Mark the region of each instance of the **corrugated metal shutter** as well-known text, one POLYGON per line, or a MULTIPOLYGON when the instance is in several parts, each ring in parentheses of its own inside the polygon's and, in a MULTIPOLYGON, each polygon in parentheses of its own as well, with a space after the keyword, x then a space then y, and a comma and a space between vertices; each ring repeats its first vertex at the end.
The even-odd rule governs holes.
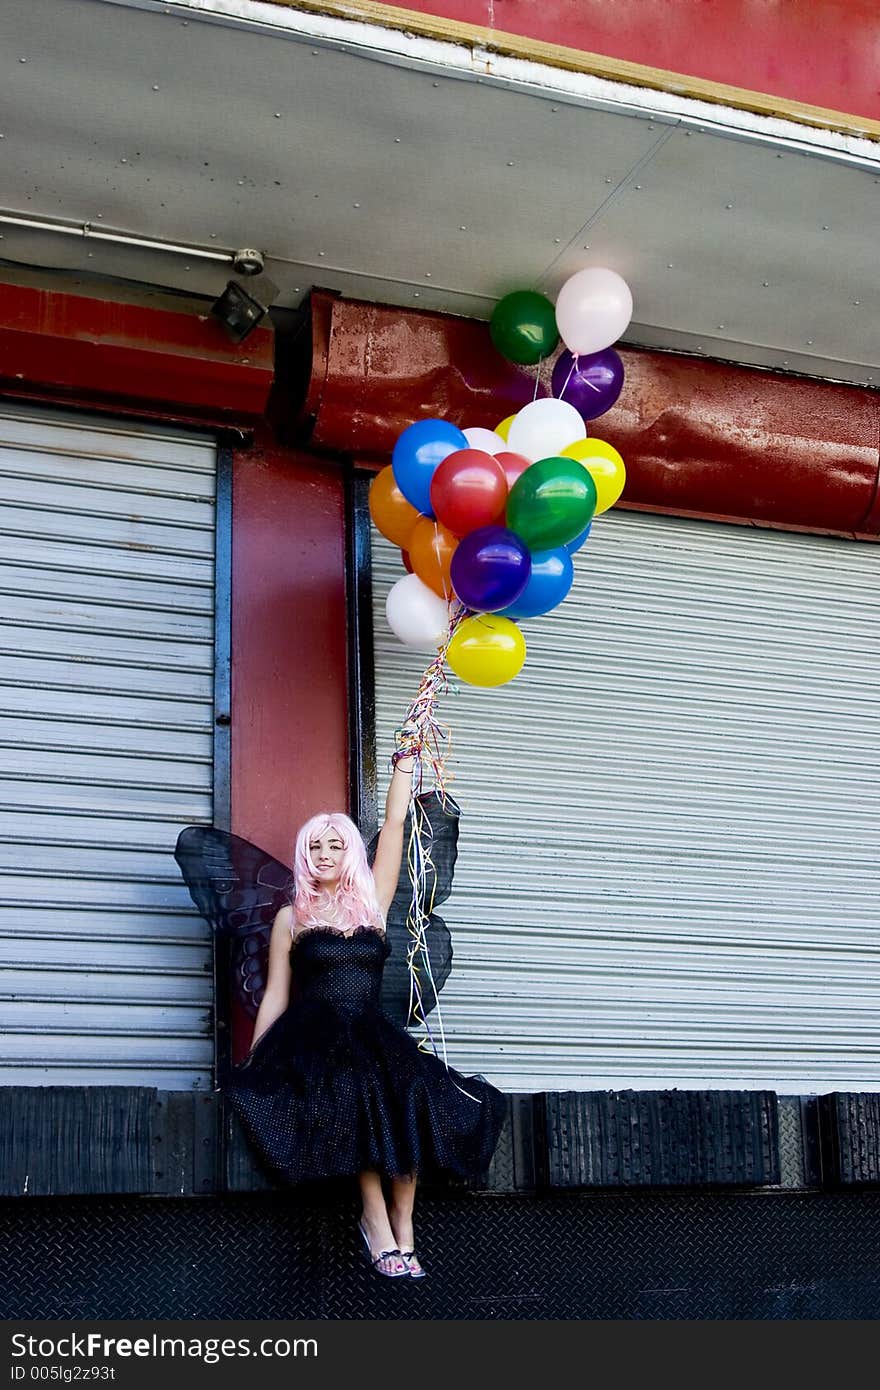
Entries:
MULTIPOLYGON (((880 940, 875 869, 880 831, 879 552, 867 544, 619 512, 600 518, 578 560, 574 590, 556 613, 523 624, 530 650, 523 673, 505 688, 482 691, 458 683, 443 712, 452 729, 452 789, 464 810, 456 890, 444 911, 454 932, 457 962, 443 996, 454 1062, 514 1089, 766 1087, 785 1092, 880 1089, 880 940)), ((383 616, 386 591, 402 571, 397 552, 381 540, 374 543, 377 727, 381 752, 420 681, 423 658, 392 637, 383 616)))
POLYGON ((0 413, 0 560, 2 671, 0 678, 0 796, 3 846, 0 864, 0 987, 4 1030, 0 1084, 138 1084, 171 1088, 210 1086, 213 1049, 210 1024, 211 958, 207 929, 193 911, 171 855, 180 825, 212 818, 215 448, 209 440, 92 419, 5 408, 0 413))

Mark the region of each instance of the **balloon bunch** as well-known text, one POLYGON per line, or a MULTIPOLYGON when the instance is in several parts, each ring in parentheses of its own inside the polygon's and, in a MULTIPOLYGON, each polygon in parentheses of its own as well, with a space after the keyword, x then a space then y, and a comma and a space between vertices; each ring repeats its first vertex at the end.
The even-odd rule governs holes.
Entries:
POLYGON ((624 461, 613 445, 587 436, 586 421, 597 417, 615 402, 623 385, 623 364, 609 344, 627 327, 633 300, 625 282, 612 271, 594 267, 577 273, 562 288, 555 308, 543 295, 521 290, 500 301, 489 327, 494 344, 513 362, 535 365, 556 349, 560 334, 567 346, 553 369, 553 396, 537 398, 492 429, 462 428, 442 419, 426 419, 409 426, 396 441, 391 463, 374 478, 368 503, 376 529, 400 548, 407 573, 391 589, 385 606, 389 625, 404 644, 440 652, 461 679, 474 686, 495 687, 515 678, 524 664, 527 646, 517 622, 550 612, 565 600, 574 579, 573 556, 587 540, 594 516, 606 511, 621 495, 625 479, 624 461))

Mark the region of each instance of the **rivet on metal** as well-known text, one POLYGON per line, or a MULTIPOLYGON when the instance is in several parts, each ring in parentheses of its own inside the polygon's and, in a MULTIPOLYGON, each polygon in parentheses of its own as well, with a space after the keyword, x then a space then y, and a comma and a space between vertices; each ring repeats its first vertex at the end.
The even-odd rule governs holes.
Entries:
POLYGON ((432 84, 433 88, 438 88, 440 84, 436 81, 435 80, 432 84))
POLYGON ((856 299, 852 301, 854 307, 856 307, 860 306, 860 299, 856 299))
POLYGON ((466 225, 462 224, 461 226, 460 224, 459 230, 463 232, 467 230, 467 229, 466 225))
POLYGON ((425 272, 426 279, 427 278, 431 278, 432 274, 431 272, 425 272))
POLYGON ((394 143, 401 143, 401 139, 400 137, 396 137, 395 136, 394 143))
POLYGON ((281 112, 276 111, 273 116, 277 119, 281 119, 281 112))
POLYGON ((826 231, 830 229, 829 224, 823 224, 822 229, 824 231, 826 231))
POLYGON ((327 254, 323 251, 319 251, 319 257, 323 258, 327 254))
POLYGON ((420 297, 420 292, 418 291, 414 291, 413 296, 414 297, 420 297))
POLYGON ((734 204, 730 203, 726 203, 725 206, 727 210, 732 210, 734 204))
POLYGON ((761 282, 764 288, 769 286, 769 282, 765 280, 761 282))
POLYGON ((635 184, 634 187, 637 190, 641 190, 642 186, 641 184, 635 184))
POLYGON ((606 176, 605 181, 606 184, 611 184, 613 181, 611 177, 610 176, 606 176))
POLYGON ((806 340, 807 345, 813 345, 814 340, 810 339, 806 340))
POLYGON ((673 267, 673 263, 667 263, 667 267, 668 269, 672 269, 673 267))
POLYGON ((27 58, 25 57, 19 57, 19 62, 23 64, 27 62, 27 58))
POLYGON ((514 167, 515 165, 515 161, 511 160, 507 161, 507 167, 514 167))
POLYGON ((157 93, 160 89, 158 84, 152 84, 152 90, 157 93))
POLYGON ((723 323, 719 323, 717 326, 719 330, 724 330, 725 326, 723 323))
POLYGON ((360 209, 361 205, 359 202, 355 202, 354 204, 353 202, 353 208, 358 209, 360 209))

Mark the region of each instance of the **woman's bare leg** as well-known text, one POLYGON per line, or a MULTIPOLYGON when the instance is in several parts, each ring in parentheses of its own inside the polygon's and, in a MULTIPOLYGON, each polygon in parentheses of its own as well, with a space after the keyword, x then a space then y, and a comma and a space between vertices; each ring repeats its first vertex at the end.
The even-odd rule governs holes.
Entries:
POLYGON ((413 1210, 416 1192, 417 1173, 402 1177, 396 1177, 391 1180, 391 1191, 388 1212, 396 1246, 405 1254, 411 1255, 408 1261, 411 1273, 422 1270, 417 1258, 413 1256, 414 1246, 413 1210))
MULTIPOLYGON (((361 1225, 369 1242, 371 1252, 374 1257, 382 1253, 397 1249, 397 1240, 391 1225, 379 1174, 374 1171, 365 1171, 358 1176, 363 1205, 361 1225)), ((397 1254, 387 1256, 376 1265, 377 1269, 386 1274, 396 1274, 406 1268, 397 1254)))

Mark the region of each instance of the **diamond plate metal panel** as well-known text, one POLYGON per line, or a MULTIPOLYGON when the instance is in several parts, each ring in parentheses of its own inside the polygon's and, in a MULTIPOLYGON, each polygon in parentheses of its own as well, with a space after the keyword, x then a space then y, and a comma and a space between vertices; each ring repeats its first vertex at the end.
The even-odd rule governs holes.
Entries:
POLYGON ((131 1198, 0 1202, 0 1257, 4 1270, 0 1315, 6 1318, 255 1318, 485 1319, 880 1318, 880 1194, 568 1194, 549 1197, 421 1197, 417 1208, 419 1247, 430 1276, 422 1282, 379 1280, 359 1256, 355 1226, 356 1204, 349 1186, 333 1194, 139 1201, 131 1198))

